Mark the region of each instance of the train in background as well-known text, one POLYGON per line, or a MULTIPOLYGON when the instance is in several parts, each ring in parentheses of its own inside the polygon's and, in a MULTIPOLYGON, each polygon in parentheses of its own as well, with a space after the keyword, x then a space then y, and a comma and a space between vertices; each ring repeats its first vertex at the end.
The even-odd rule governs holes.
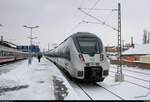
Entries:
POLYGON ((10 46, 7 41, 0 41, 0 64, 1 64, 14 61, 18 60, 25 59, 28 57, 28 53, 26 52, 19 51, 14 47, 10 46))
POLYGON ((62 67, 64 70, 68 72, 70 76, 76 79, 80 79, 85 81, 96 82, 101 82, 108 76, 109 72, 109 64, 108 60, 106 56, 105 50, 102 42, 101 39, 94 34, 86 32, 78 32, 70 36, 66 39, 60 44, 55 48, 45 53, 46 58, 48 59, 58 66, 62 67))

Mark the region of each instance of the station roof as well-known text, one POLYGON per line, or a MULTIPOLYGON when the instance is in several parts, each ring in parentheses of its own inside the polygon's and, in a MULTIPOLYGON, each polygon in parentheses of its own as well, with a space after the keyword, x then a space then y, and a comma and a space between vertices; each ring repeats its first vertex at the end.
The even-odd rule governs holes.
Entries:
POLYGON ((150 44, 144 44, 140 45, 135 45, 135 47, 134 48, 130 48, 130 49, 125 51, 125 52, 122 53, 122 55, 150 55, 150 44))
POLYGON ((10 42, 6 41, 0 41, 0 45, 5 47, 16 48, 16 45, 10 42))

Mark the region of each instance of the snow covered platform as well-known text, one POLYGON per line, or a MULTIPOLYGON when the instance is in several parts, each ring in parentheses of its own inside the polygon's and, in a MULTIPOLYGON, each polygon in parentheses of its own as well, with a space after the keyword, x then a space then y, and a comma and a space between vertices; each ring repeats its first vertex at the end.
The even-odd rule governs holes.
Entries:
POLYGON ((0 67, 1 70, 8 69, 8 70, 1 73, 0 74, 0 100, 60 100, 58 99, 65 100, 70 100, 70 99, 74 100, 78 100, 77 96, 76 95, 70 85, 62 75, 61 73, 55 65, 46 59, 44 58, 42 58, 40 64, 36 58, 33 58, 32 63, 31 65, 28 65, 28 60, 21 61, 16 63, 0 67))
POLYGON ((48 60, 43 57, 40 62, 40 64, 36 58, 33 58, 32 63, 31 65, 28 65, 28 60, 21 61, 11 64, 3 66, 0 66, 0 100, 150 100, 150 70, 143 69, 137 68, 128 68, 127 66, 123 66, 123 71, 125 78, 126 79, 122 82, 115 82, 114 79, 115 74, 117 70, 117 66, 113 65, 110 65, 109 75, 103 82, 91 83, 83 83, 77 82, 70 80, 64 76, 56 66, 48 60))

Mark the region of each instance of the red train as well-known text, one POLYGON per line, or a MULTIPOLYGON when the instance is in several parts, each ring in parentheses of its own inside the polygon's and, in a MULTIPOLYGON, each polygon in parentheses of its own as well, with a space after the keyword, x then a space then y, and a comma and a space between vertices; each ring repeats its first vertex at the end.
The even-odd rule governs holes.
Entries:
POLYGON ((26 52, 18 51, 17 49, 10 47, 5 47, 7 46, 0 45, 0 64, 12 61, 14 61, 27 58, 28 57, 28 53, 26 52))

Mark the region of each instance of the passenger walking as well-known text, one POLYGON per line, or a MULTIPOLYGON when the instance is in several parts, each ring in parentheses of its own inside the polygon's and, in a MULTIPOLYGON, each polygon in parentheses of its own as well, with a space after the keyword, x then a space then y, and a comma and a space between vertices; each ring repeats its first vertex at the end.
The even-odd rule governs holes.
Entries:
POLYGON ((38 53, 38 57, 37 55, 38 59, 38 61, 39 63, 42 56, 42 53, 38 53))

